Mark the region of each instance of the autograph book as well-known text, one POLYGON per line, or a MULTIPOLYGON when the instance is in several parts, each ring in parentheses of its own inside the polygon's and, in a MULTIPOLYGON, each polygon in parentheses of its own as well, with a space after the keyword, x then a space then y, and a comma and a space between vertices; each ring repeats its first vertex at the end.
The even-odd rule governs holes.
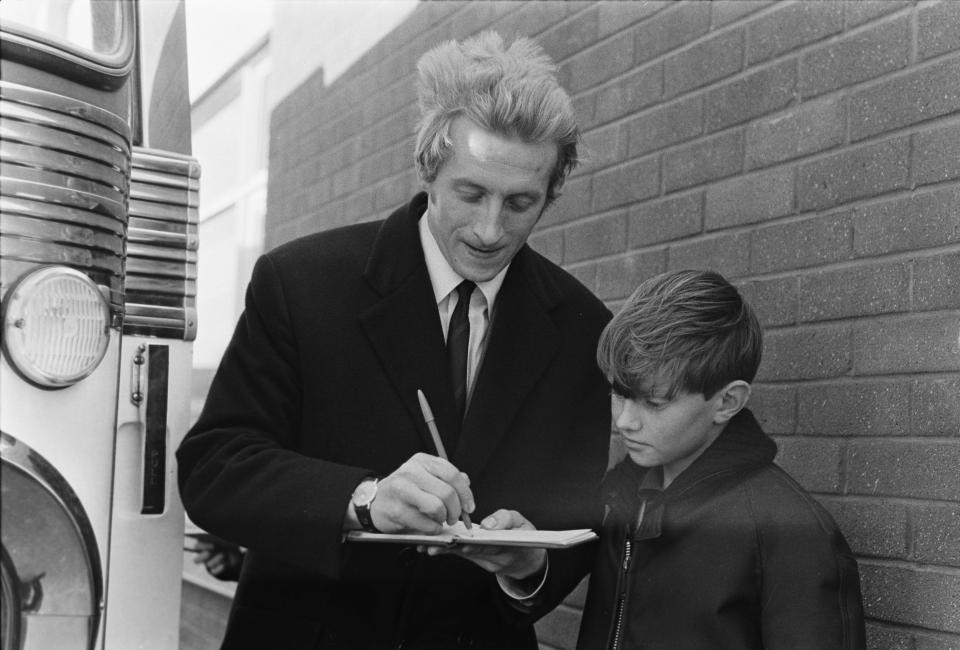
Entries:
POLYGON ((502 530, 487 530, 475 525, 469 531, 460 521, 451 526, 445 524, 442 532, 436 535, 420 534, 394 534, 351 531, 346 534, 345 540, 353 542, 394 543, 413 545, 451 546, 462 545, 518 546, 542 548, 569 548, 596 539, 597 535, 591 529, 555 530, 526 530, 522 529, 502 530))

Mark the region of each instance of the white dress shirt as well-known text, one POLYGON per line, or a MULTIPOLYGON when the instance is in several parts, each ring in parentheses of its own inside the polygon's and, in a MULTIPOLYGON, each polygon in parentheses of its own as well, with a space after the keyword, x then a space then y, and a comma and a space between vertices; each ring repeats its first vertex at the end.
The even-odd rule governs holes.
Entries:
MULTIPOLYGON (((470 326, 467 361, 467 404, 469 404, 476 378, 487 345, 489 325, 492 318, 496 298, 508 270, 509 264, 492 279, 477 284, 478 291, 474 289, 468 311, 468 318, 470 326)), ((428 272, 436 300, 445 340, 448 334, 450 320, 459 298, 455 288, 464 280, 451 266, 442 253, 428 225, 427 211, 419 221, 419 233, 428 272)))

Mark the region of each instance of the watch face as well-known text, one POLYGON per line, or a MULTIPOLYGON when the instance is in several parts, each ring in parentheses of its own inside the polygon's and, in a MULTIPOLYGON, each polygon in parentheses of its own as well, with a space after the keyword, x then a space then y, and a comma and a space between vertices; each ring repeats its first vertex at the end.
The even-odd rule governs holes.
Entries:
POLYGON ((373 480, 365 480, 354 490, 353 501, 355 505, 368 505, 373 499, 376 493, 377 481, 373 480))

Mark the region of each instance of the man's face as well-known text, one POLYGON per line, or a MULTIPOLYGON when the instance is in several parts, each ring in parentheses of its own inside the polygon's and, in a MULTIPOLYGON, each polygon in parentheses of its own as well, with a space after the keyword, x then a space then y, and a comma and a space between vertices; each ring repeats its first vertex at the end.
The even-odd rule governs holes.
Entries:
POLYGON ((654 395, 632 398, 611 394, 612 417, 615 429, 620 435, 630 457, 638 466, 649 467, 663 465, 665 481, 671 481, 700 455, 718 436, 723 426, 714 420, 722 397, 719 393, 707 401, 702 395, 680 392, 671 401, 654 395))
POLYGON ((428 185, 429 203, 429 227, 447 261, 461 277, 476 282, 490 280, 506 266, 526 241, 545 207, 549 180, 557 158, 557 146, 552 143, 531 144, 487 131, 464 117, 457 117, 450 127, 452 154, 440 169, 435 180, 428 185))

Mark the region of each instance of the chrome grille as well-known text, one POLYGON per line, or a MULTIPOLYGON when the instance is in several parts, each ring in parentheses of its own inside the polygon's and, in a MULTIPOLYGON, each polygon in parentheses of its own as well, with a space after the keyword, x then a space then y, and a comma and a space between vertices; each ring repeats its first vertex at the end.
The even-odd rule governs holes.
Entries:
POLYGON ((123 307, 123 261, 131 152, 130 128, 123 119, 101 108, 70 97, 0 81, 0 294, 5 294, 9 285, 26 272, 40 265, 59 264, 75 268, 109 289, 109 299, 115 322, 119 322, 123 307))
POLYGON ((167 152, 134 147, 132 162, 126 264, 126 292, 124 333, 173 337, 194 340, 196 333, 196 277, 197 269, 199 164, 192 158, 167 152))

